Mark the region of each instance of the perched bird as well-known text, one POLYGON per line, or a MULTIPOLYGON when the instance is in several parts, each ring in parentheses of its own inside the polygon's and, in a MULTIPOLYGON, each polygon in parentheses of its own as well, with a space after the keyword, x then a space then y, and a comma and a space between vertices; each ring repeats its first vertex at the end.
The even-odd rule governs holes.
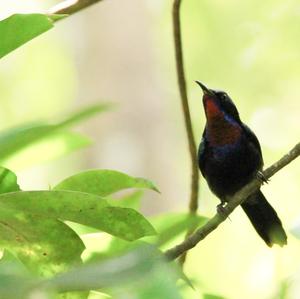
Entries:
MULTIPOLYGON (((258 175, 263 179, 261 171, 263 166, 263 161, 261 149, 258 139, 252 131, 240 119, 238 111, 233 102, 226 92, 209 89, 199 81, 196 81, 203 91, 203 102, 206 118, 206 125, 203 134, 198 153, 198 160, 200 169, 203 176, 206 180, 211 190, 221 201, 221 207, 229 201, 231 196, 258 175)), ((266 199, 261 191, 259 190, 247 198, 241 205, 255 229, 268 246, 275 244, 282 246, 287 244, 287 237, 280 220, 276 212, 266 199)))

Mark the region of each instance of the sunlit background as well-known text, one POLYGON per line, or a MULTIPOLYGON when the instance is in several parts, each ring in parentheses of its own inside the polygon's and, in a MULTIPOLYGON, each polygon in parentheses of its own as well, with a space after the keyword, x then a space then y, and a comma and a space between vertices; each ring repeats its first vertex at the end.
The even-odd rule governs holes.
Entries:
MULTIPOLYGON (((171 21, 171 1, 153 0, 107 0, 56 24, 54 29, 30 42, 1 60, 0 71, 0 125, 3 129, 29 122, 45 120, 55 121, 77 109, 98 102, 114 102, 114 109, 90 120, 77 128, 93 140, 92 146, 67 154, 66 144, 60 140, 45 144, 41 143, 21 153, 5 165, 17 173, 21 187, 26 190, 47 189, 68 175, 88 168, 108 168, 151 179, 160 187, 161 195, 148 192, 143 201, 143 211, 147 216, 174 211, 187 211, 190 177, 190 161, 176 81, 171 21)), ((198 144, 205 124, 200 91, 194 80, 201 80, 209 86, 227 90, 237 105, 243 120, 255 131, 261 142, 266 166, 270 165, 299 141, 300 89, 300 2, 295 0, 280 1, 236 0, 185 0, 182 9, 183 37, 187 79, 194 130, 198 144)), ((196 284, 196 290, 184 289, 185 299, 201 298, 201 293, 214 293, 229 299, 298 299, 300 295, 300 242, 294 235, 300 236, 300 163, 296 160, 273 177, 269 185, 262 187, 265 195, 276 209, 289 234, 288 247, 269 249, 256 234, 244 214, 239 210, 235 211, 226 222, 190 252, 185 268, 187 274, 196 284)), ((0 1, 0 18, 18 12, 44 12, 60 1, 0 1)), ((209 191, 205 182, 201 179, 199 214, 212 216, 218 201, 209 191)))

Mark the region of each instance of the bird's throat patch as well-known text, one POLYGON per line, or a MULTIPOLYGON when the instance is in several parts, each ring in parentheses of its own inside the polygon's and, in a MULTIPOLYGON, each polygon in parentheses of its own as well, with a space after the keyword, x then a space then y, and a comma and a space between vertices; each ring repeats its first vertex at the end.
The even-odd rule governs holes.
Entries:
POLYGON ((220 146, 229 145, 237 143, 240 139, 242 131, 241 127, 236 123, 230 120, 226 119, 226 118, 223 113, 223 116, 221 115, 216 116, 207 120, 207 136, 209 141, 211 145, 216 146, 220 146))
POLYGON ((207 120, 206 133, 207 131, 207 137, 212 146, 220 146, 231 145, 237 142, 241 136, 242 129, 240 125, 230 116, 220 109, 218 105, 212 97, 206 95, 204 99, 206 116, 207 120))
POLYGON ((207 98, 205 104, 205 109, 207 117, 208 118, 214 118, 222 115, 222 113, 216 103, 212 100, 213 99, 207 98))

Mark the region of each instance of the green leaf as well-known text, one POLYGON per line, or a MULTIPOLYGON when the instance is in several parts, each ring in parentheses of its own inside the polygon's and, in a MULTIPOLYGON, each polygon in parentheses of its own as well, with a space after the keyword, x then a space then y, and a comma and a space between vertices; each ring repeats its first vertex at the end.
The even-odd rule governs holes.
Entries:
POLYGON ((162 246, 169 242, 173 240, 181 234, 187 231, 188 229, 197 225, 201 225, 209 219, 202 216, 196 215, 191 215, 187 213, 167 213, 169 214, 164 214, 157 217, 152 217, 151 222, 157 231, 157 235, 145 238, 145 241, 139 240, 134 242, 130 242, 116 238, 112 239, 109 246, 106 251, 95 254, 103 259, 114 256, 119 256, 143 244, 148 244, 144 241, 154 244, 157 246, 162 246))
POLYGON ((106 104, 101 104, 84 109, 72 115, 68 118, 58 123, 53 125, 49 125, 45 124, 19 127, 7 130, 1 133, 0 134, 0 164, 5 164, 5 161, 15 154, 19 151, 27 147, 32 144, 45 139, 50 138, 55 134, 60 134, 62 130, 98 113, 103 112, 107 110, 109 106, 106 104))
POLYGON ((51 285, 61 292, 70 291, 75 291, 105 288, 111 287, 117 285, 131 283, 142 276, 150 272, 151 269, 154 265, 154 257, 150 255, 148 251, 136 250, 123 256, 111 259, 107 261, 90 263, 64 274, 59 275, 51 280, 50 279, 51 285))
POLYGON ((90 170, 72 176, 64 180, 60 183, 53 189, 58 190, 68 190, 77 191, 95 194, 102 196, 106 196, 121 190, 131 188, 144 188, 159 191, 151 181, 141 178, 135 178, 123 173, 113 170, 90 170))
POLYGON ((55 298, 64 299, 86 299, 89 292, 80 292, 66 293, 55 297, 46 290, 40 287, 41 279, 31 274, 13 255, 6 251, 5 250, 5 255, 0 261, 0 299, 23 299, 36 298, 51 299, 55 298))
POLYGON ((4 166, 15 170, 19 170, 31 166, 38 164, 44 163, 48 161, 56 159, 71 152, 82 148, 88 146, 93 142, 89 138, 81 134, 73 132, 67 131, 61 131, 33 143, 22 149, 18 151, 12 156, 7 158, 3 163, 4 166))
POLYGON ((177 299, 181 298, 176 285, 177 274, 171 266, 157 250, 149 246, 144 246, 120 257, 114 258, 104 262, 97 262, 79 267, 67 273, 58 276, 49 281, 49 285, 61 292, 73 290, 84 290, 109 288, 113 298, 136 298, 151 299, 156 298, 173 299, 177 299))
MULTIPOLYGON (((13 298, 16 299, 21 299, 28 298, 32 285, 39 282, 39 280, 32 276, 26 271, 22 265, 17 262, 15 263, 13 259, 9 261, 0 261, 0 298, 7 299, 13 298)), ((42 291, 41 294, 42 296, 42 291)))
POLYGON ((2 251, 2 256, 0 260, 0 268, 3 263, 7 263, 9 262, 18 264, 22 266, 23 264, 19 262, 19 261, 12 253, 5 249, 5 250, 2 251))
POLYGON ((178 276, 178 271, 172 264, 166 261, 164 257, 158 250, 151 246, 144 245, 120 257, 110 259, 106 261, 102 262, 97 261, 76 267, 68 271, 42 281, 31 275, 18 262, 14 263, 14 258, 10 257, 4 261, 0 262, 0 298, 6 298, 23 299, 33 291, 37 291, 45 296, 49 292, 57 291, 61 293, 60 298, 85 298, 87 293, 78 294, 68 292, 83 292, 95 289, 102 289, 116 299, 127 298, 136 298, 151 299, 155 298, 174 299, 181 299, 176 283, 178 276))
POLYGON ((32 39, 43 33, 47 31, 53 27, 53 21, 48 16, 41 14, 15 14, 1 21, 0 22, 0 34, 1 38, 0 49, 0 58, 1 58, 14 50, 32 39))
POLYGON ((29 214, 20 210, 15 210, 7 209, 2 205, 0 214, 1 219, 0 226, 0 246, 7 249, 15 255, 32 272, 44 276, 50 276, 56 273, 66 271, 72 266, 81 263, 81 255, 84 249, 84 246, 80 238, 66 225, 60 221, 54 219, 42 217, 38 215, 29 214))
POLYGON ((133 192, 130 194, 117 199, 111 199, 106 198, 111 205, 114 206, 127 208, 131 208, 137 210, 141 209, 140 208, 141 199, 144 194, 144 192, 140 190, 133 192))
POLYGON ((13 210, 9 213, 14 214, 12 211, 19 211, 31 215, 35 215, 44 219, 60 219, 66 221, 70 221, 93 227, 118 237, 129 241, 138 239, 142 237, 155 234, 155 231, 151 224, 140 214, 134 210, 129 208, 111 207, 107 201, 98 196, 86 193, 66 191, 26 191, 22 192, 17 192, 0 195, 0 204, 2 208, 0 211, 0 220, 2 209, 5 216, 6 209, 13 210))
POLYGON ((17 191, 20 191, 20 188, 17 182, 17 178, 15 174, 11 171, 8 169, 1 167, 0 168, 0 194, 5 193, 17 191))
POLYGON ((56 126, 60 129, 72 126, 89 118, 101 113, 108 111, 112 109, 113 105, 109 103, 101 103, 103 104, 99 104, 93 105, 89 107, 83 108, 79 111, 75 113, 63 121, 57 124, 56 126))
POLYGON ((13 253, 6 249, 5 250, 4 248, 2 257, 0 261, 0 269, 2 265, 5 264, 9 263, 14 264, 21 270, 23 270, 25 272, 29 273, 28 269, 25 266, 13 253))

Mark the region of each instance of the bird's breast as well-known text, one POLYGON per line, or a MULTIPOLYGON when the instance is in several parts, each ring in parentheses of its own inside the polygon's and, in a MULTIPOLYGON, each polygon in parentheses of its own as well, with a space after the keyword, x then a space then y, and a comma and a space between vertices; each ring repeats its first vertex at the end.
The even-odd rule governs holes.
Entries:
POLYGON ((208 120, 207 125, 207 131, 206 129, 207 138, 212 146, 219 147, 225 151, 225 152, 231 149, 241 138, 242 130, 239 124, 232 121, 216 117, 218 118, 208 120))
POLYGON ((212 149, 213 156, 218 160, 221 160, 228 159, 228 157, 232 157, 237 152, 238 154, 241 145, 241 141, 240 139, 234 143, 230 143, 222 145, 213 146, 212 149))
POLYGON ((204 156, 205 154, 205 160, 202 171, 205 173, 205 177, 212 191, 220 198, 224 198, 224 196, 231 195, 233 194, 253 178, 254 175, 261 166, 261 161, 259 153, 256 151, 243 133, 240 134, 236 133, 237 138, 228 137, 229 142, 223 144, 219 141, 225 139, 219 139, 215 140, 210 137, 207 141, 204 156))

